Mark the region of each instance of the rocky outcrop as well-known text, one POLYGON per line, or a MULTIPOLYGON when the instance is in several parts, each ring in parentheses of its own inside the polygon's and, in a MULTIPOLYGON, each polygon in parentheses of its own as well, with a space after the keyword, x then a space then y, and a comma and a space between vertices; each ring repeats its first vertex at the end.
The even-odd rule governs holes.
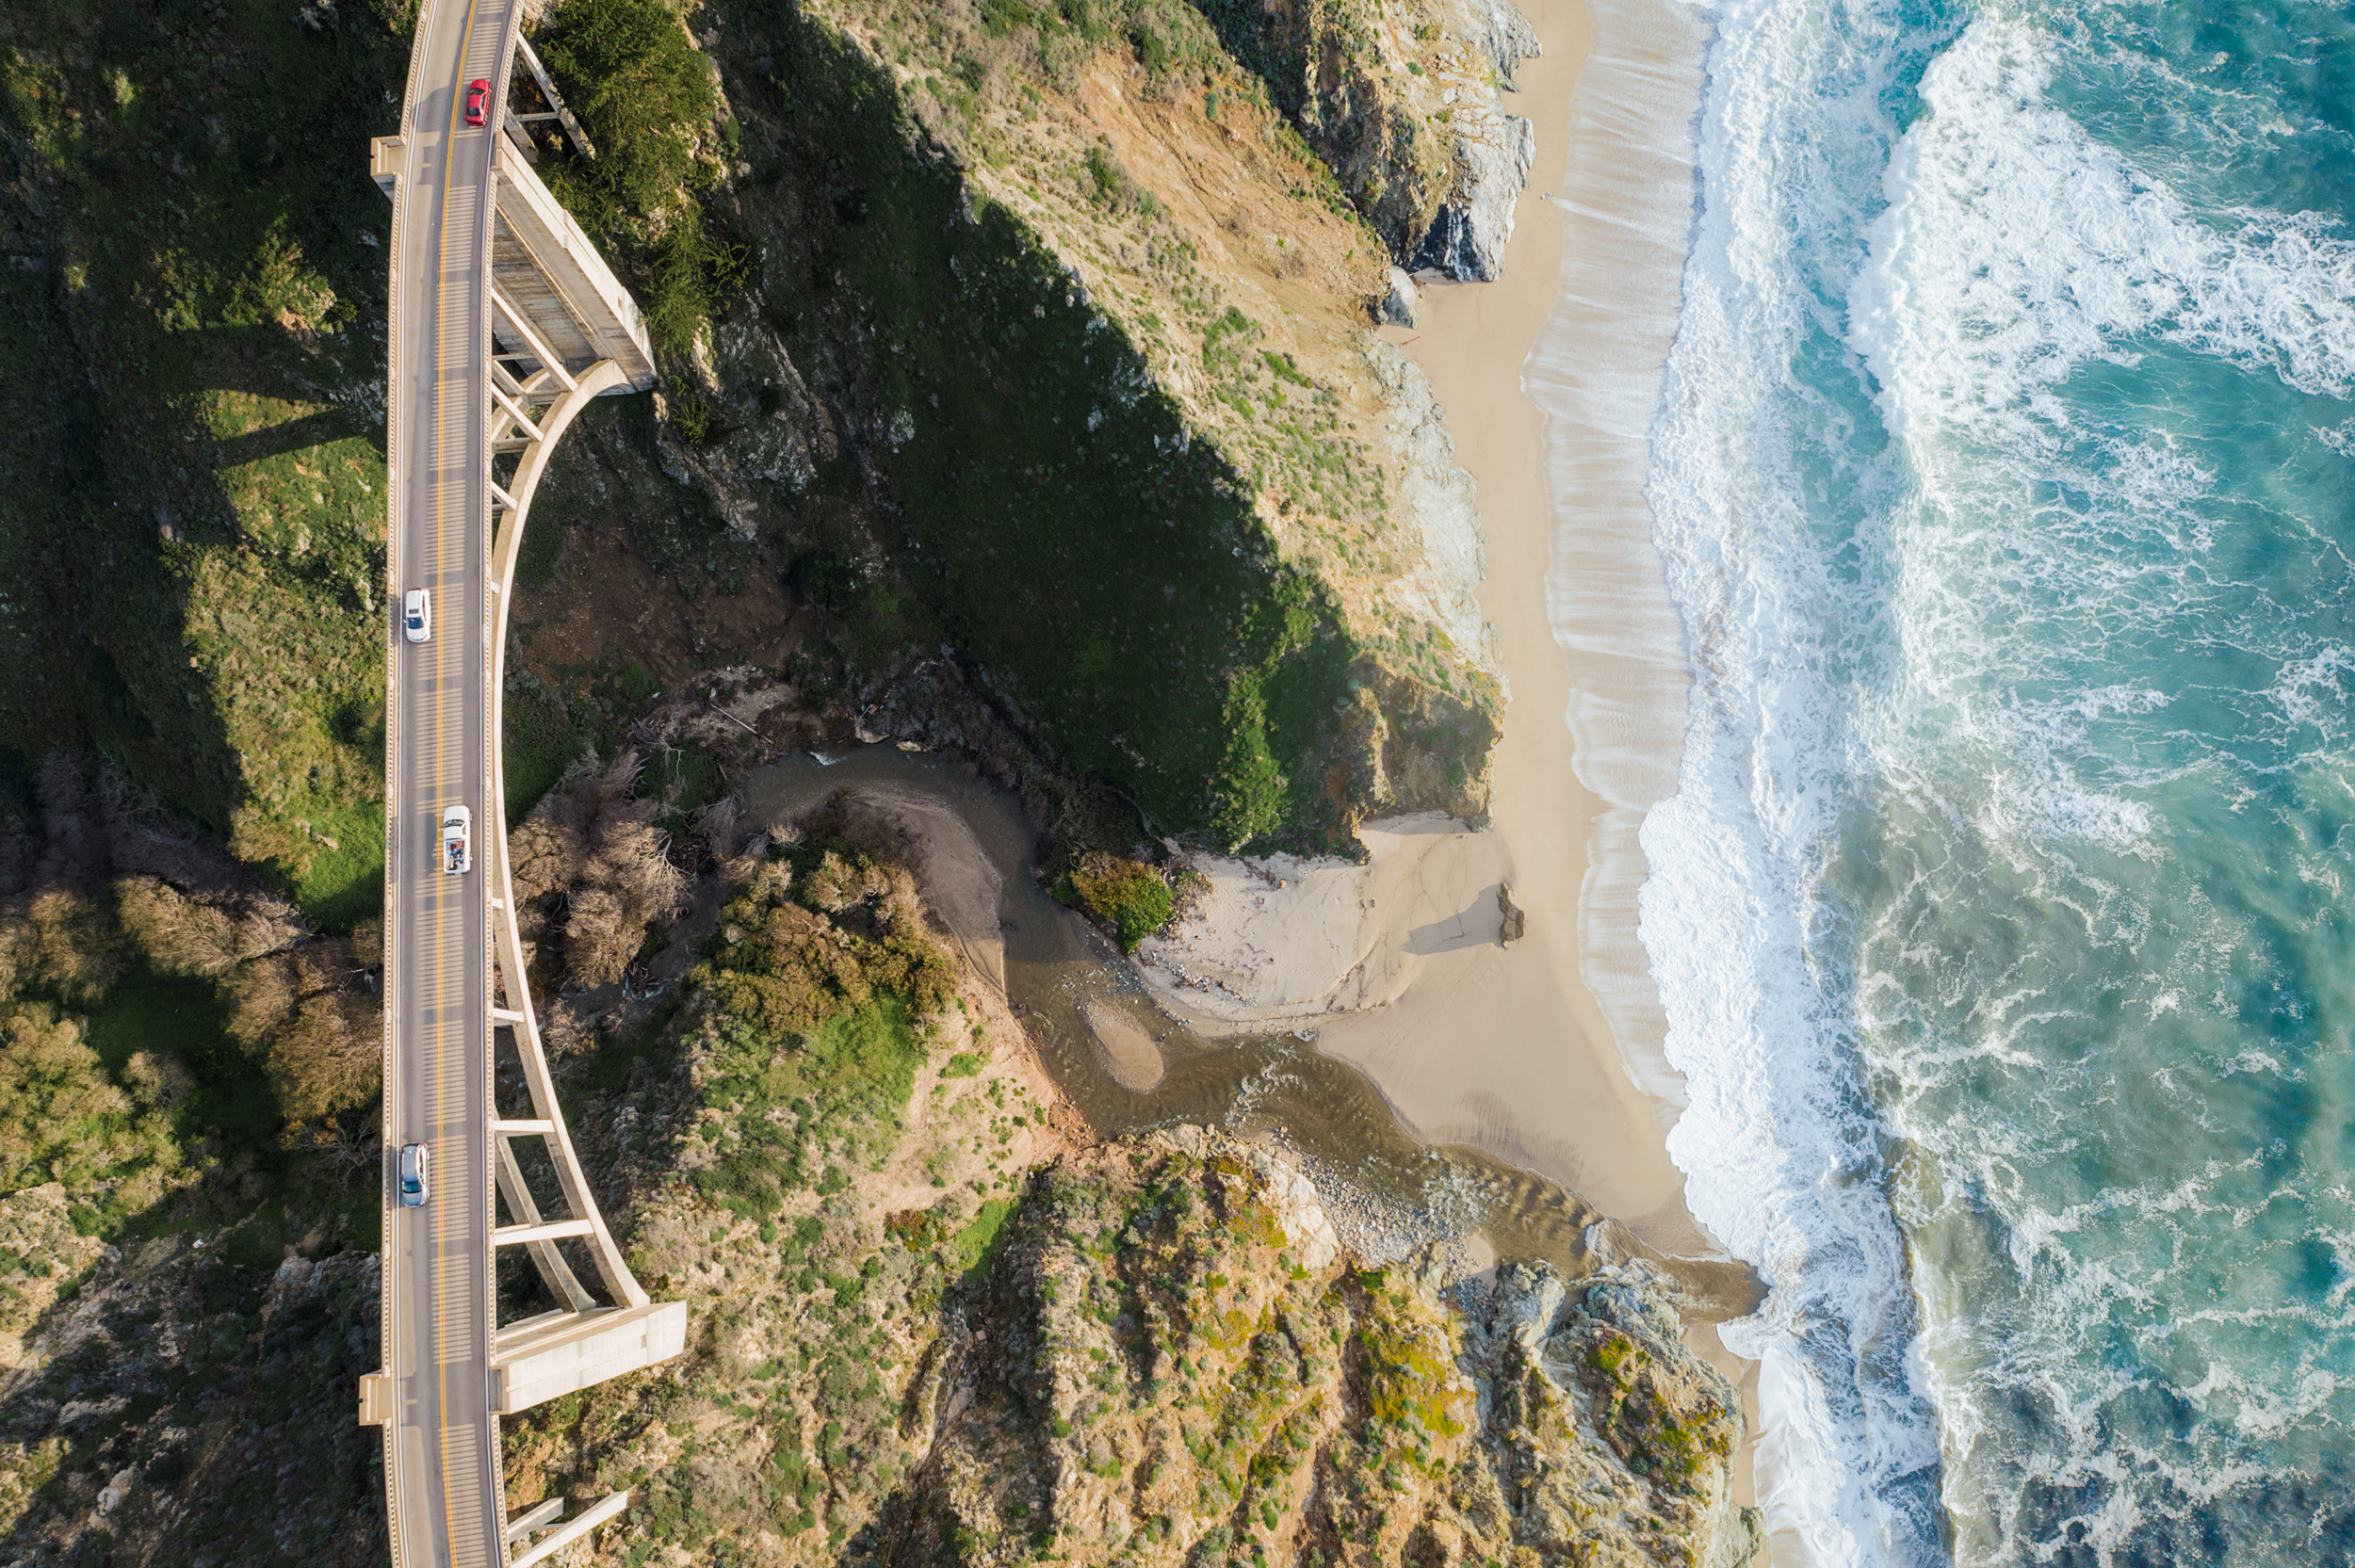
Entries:
POLYGON ((1278 0, 1220 24, 1230 48, 1265 78, 1279 106, 1324 159, 1403 267, 1457 281, 1494 281, 1512 231, 1515 200, 1525 186, 1535 148, 1531 123, 1501 107, 1519 63, 1541 53, 1534 29, 1511 0, 1278 0))
POLYGON ((1440 626, 1465 662, 1502 680, 1492 631, 1484 620, 1476 592, 1486 574, 1486 537, 1480 525, 1475 481, 1454 462, 1454 445, 1426 374, 1398 348, 1369 333, 1363 351, 1390 418, 1393 452, 1400 469, 1399 511, 1416 533, 1410 569, 1390 583, 1388 591, 1399 615, 1440 626))
POLYGON ((1474 62, 1494 73, 1489 82, 1480 82, 1454 58, 1448 61, 1465 78, 1443 89, 1454 137, 1455 179, 1410 266, 1437 271, 1456 281, 1493 281, 1502 275, 1502 253, 1513 232, 1516 202, 1526 184, 1535 150, 1532 121, 1503 111, 1498 89, 1510 90, 1519 63, 1542 52, 1532 26, 1511 0, 1463 0, 1454 37, 1471 51, 1474 62))
MULTIPOLYGON (((378 1434, 354 1423, 356 1375, 377 1365, 378 1254, 347 1250, 323 1258, 265 1256, 261 1224, 193 1240, 169 1234, 138 1244, 69 1250, 56 1274, 70 1286, 16 1342, 22 1359, 0 1374, 0 1564, 274 1560, 339 1568, 382 1563, 387 1556, 378 1434)), ((23 1192, 8 1199, 10 1223, 24 1220, 23 1192)), ((49 1201, 34 1188, 36 1213, 49 1201)))
POLYGON ((1502 255, 1513 231, 1516 202, 1526 184, 1535 154, 1534 131, 1530 121, 1476 102, 1457 110, 1457 180, 1409 265, 1416 270, 1428 269, 1460 282, 1492 282, 1502 276, 1502 255))
POLYGON ((1523 937, 1526 931, 1526 913, 1513 901, 1509 883, 1499 883, 1496 896, 1500 915, 1500 945, 1508 946, 1523 937))
POLYGON ((1379 310, 1383 323, 1412 329, 1417 323, 1417 291, 1412 279, 1404 269, 1392 266, 1387 272, 1388 288, 1379 310))
POLYGON ((1521 1502, 1515 1535, 1543 1560, 1636 1566, 1670 1560, 1699 1568, 1740 1568, 1755 1560, 1762 1535, 1758 1512, 1733 1499, 1731 1456, 1742 1435, 1737 1394, 1730 1382, 1683 1346, 1675 1307, 1642 1275, 1624 1275, 1569 1286, 1550 1266, 1506 1266, 1468 1339, 1487 1398, 1501 1481, 1521 1502), (1664 1534, 1674 1546, 1669 1553, 1649 1549, 1664 1534))
POLYGON ((61 1293, 68 1290, 106 1250, 98 1239, 77 1234, 71 1216, 71 1201, 63 1185, 53 1181, 0 1197, 0 1389, 6 1389, 9 1374, 39 1355, 25 1341, 61 1293))
POLYGON ((1313 1187, 1277 1156, 1192 1128, 1066 1159, 1038 1180, 984 1290, 949 1337, 952 1368, 925 1403, 944 1413, 878 1556, 889 1564, 1012 1564, 1049 1546, 1067 1560, 1195 1565, 1256 1560, 1357 1565, 1517 1563, 1738 1568, 1756 1558, 1756 1516, 1731 1502, 1732 1459, 1742 1428, 1735 1390, 1680 1344, 1675 1309, 1645 1274, 1567 1282, 1549 1266, 1506 1268, 1492 1292, 1439 1290, 1438 1273, 1314 1266, 1296 1223, 1313 1205, 1313 1187))

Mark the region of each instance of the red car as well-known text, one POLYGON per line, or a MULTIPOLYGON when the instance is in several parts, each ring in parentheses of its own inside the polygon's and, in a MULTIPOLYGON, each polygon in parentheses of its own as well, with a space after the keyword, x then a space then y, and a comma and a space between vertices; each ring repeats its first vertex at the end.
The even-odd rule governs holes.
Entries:
POLYGON ((465 96, 464 118, 468 126, 483 126, 486 122, 491 83, 486 79, 476 79, 468 84, 465 96))

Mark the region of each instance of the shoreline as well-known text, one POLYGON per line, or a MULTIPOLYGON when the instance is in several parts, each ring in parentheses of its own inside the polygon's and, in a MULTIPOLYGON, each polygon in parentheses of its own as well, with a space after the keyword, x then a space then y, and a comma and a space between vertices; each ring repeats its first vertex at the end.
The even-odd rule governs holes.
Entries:
MULTIPOLYGON (((1537 154, 1496 283, 1421 286, 1415 329, 1381 328, 1430 378, 1461 468, 1474 477, 1487 561, 1477 597, 1494 634, 1509 693, 1486 830, 1430 816, 1366 823, 1372 863, 1211 864, 1210 941, 1135 955, 1156 999, 1210 1032, 1307 1026, 1321 1052, 1359 1068, 1420 1142, 1470 1145, 1549 1179, 1619 1221, 1655 1253, 1697 1261, 1730 1256, 1691 1214, 1665 1139, 1685 1103, 1682 1080, 1664 1059, 1665 1020, 1635 928, 1647 864, 1637 836, 1646 813, 1677 789, 1690 683, 1682 622, 1669 598, 1646 496, 1649 430, 1677 324, 1694 192, 1689 127, 1698 111, 1705 37, 1699 21, 1654 0, 1521 0, 1546 53, 1522 64, 1508 108, 1535 123, 1537 154), (1520 941, 1501 942, 1500 887, 1527 919, 1520 941)), ((1740 1387, 1747 1423, 1738 1485, 1752 1502, 1761 1420, 1757 1365, 1724 1349, 1714 1316, 1693 1312, 1687 1338, 1740 1387)))
MULTIPOLYGON (((1546 52, 1522 63, 1517 109, 1538 123, 1538 153, 1499 280, 1421 286, 1418 327, 1379 329, 1426 373, 1445 412, 1455 465, 1474 478, 1487 560, 1478 596, 1509 687, 1487 827, 1478 830, 1437 812, 1372 820, 1361 827, 1369 861, 1181 854, 1205 887, 1179 926, 1140 945, 1133 966, 1155 999, 1208 1038, 1285 1028, 1312 1031, 1320 1051, 1363 1070, 1419 1141, 1473 1146, 1547 1177, 1617 1219, 1660 1253, 1694 1258, 1725 1255, 1683 1210, 1681 1177, 1665 1144, 1682 1095, 1673 1075, 1629 1074, 1611 1013, 1586 982, 1590 886, 1625 887, 1616 961, 1649 983, 1633 931, 1633 890, 1644 875, 1632 831, 1606 832, 1606 816, 1629 814, 1624 787, 1604 796, 1589 785, 1573 715, 1621 708, 1648 695, 1557 635, 1555 603, 1565 596, 1562 534, 1598 530, 1582 553, 1619 559, 1639 542, 1646 559, 1612 572, 1615 596, 1645 570, 1660 577, 1640 490, 1613 517, 1559 523, 1549 479, 1559 467, 1552 422, 1522 384, 1543 339, 1583 330, 1560 321, 1567 228, 1544 203, 1568 170, 1576 89, 1589 57, 1589 18, 1580 0, 1534 0, 1525 8, 1546 52), (1505 890, 1526 921, 1519 941, 1502 941, 1505 890)), ((1672 785, 1681 751, 1681 630, 1671 634, 1676 722, 1648 741, 1636 814, 1672 785)), ((1657 1056, 1657 1030, 1635 1041, 1657 1056)))

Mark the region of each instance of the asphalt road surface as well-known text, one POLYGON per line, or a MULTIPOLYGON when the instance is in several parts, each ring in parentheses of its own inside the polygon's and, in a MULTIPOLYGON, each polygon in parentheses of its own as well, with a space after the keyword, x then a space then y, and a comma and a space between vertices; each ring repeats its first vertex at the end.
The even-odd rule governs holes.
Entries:
POLYGON ((388 1143, 426 1142, 432 1157, 430 1200, 422 1207, 389 1210, 387 1364, 395 1379, 389 1504, 399 1568, 491 1568, 504 1561, 497 1428, 488 1398, 494 1301, 488 832, 500 803, 489 798, 491 752, 487 593, 492 522, 487 488, 489 240, 495 111, 504 99, 518 0, 429 0, 420 17, 403 127, 407 160, 398 194, 392 261, 393 364, 387 389, 392 492, 388 551, 394 615, 407 589, 431 591, 432 637, 414 645, 393 625, 388 759, 386 1000, 392 1049, 385 1094, 388 1143), (440 816, 454 802, 474 813, 474 870, 447 876, 441 865, 440 816), (489 79, 493 124, 464 125, 465 85, 489 79))

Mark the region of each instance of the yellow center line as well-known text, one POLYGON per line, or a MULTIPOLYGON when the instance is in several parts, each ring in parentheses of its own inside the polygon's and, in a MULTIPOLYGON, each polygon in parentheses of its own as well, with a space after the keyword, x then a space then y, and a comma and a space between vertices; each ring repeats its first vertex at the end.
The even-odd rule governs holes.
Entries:
MULTIPOLYGON (((438 220, 435 370, 437 392, 431 402, 435 476, 432 481, 432 516, 437 569, 447 552, 442 549, 447 488, 440 474, 447 471, 446 454, 450 433, 443 415, 445 399, 437 391, 447 358, 449 329, 449 211, 462 105, 479 0, 469 0, 453 81, 444 154, 443 179, 438 220)), ((454 1491, 451 1473, 453 1451, 447 1434, 450 1432, 447 1343, 442 1314, 447 1302, 437 1301, 432 1333, 437 1372, 437 1430, 445 1434, 440 1446, 445 1520, 448 1518, 454 1491)), ((430 1070, 436 1110, 445 1109, 447 1055, 436 1028, 430 1070)), ((447 1239, 447 1202, 435 1205, 430 1227, 434 1260, 438 1263, 447 1239)), ((431 777, 440 778, 443 754, 441 723, 432 725, 431 777)), ((437 939, 445 936, 440 897, 434 898, 432 911, 437 939)), ((437 957, 446 951, 446 941, 436 940, 437 957)), ((438 894, 439 864, 432 868, 438 894)), ((441 1295, 438 1279, 432 1286, 441 1295)), ((429 1278, 437 1271, 429 1267, 429 1278)))

